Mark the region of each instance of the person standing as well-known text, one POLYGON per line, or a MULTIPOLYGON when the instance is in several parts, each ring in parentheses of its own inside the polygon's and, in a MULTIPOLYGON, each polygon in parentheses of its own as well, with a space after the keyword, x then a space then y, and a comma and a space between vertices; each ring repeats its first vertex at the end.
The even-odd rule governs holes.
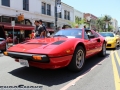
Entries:
POLYGON ((35 37, 38 38, 39 36, 39 32, 38 28, 39 26, 39 22, 36 20, 35 19, 34 25, 36 26, 35 31, 35 37))
POLYGON ((34 24, 36 25, 36 38, 42 38, 43 37, 43 33, 45 32, 43 32, 44 30, 44 29, 41 23, 40 24, 38 20, 36 20, 34 24))
POLYGON ((33 31, 32 30, 31 39, 34 39, 35 37, 35 32, 33 31))
POLYGON ((39 24, 42 25, 43 29, 42 33, 41 31, 41 36, 43 37, 47 37, 47 31, 45 25, 44 25, 42 20, 39 20, 39 24))

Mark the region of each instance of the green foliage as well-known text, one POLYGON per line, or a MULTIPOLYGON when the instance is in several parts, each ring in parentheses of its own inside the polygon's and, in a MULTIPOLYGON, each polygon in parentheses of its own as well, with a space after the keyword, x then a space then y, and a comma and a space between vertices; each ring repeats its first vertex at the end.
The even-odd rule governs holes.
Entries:
POLYGON ((100 31, 112 31, 113 29, 113 28, 110 23, 111 23, 111 18, 112 20, 111 16, 107 15, 104 16, 99 18, 98 17, 97 24, 97 29, 100 31), (107 21, 108 23, 108 28, 107 29, 105 28, 106 24, 107 21))
POLYGON ((109 25, 108 30, 109 31, 113 31, 113 29, 114 29, 112 25, 109 25))
POLYGON ((77 26, 81 26, 79 25, 85 24, 87 27, 88 25, 85 21, 85 19, 82 19, 78 17, 75 17, 75 22, 68 22, 69 25, 71 25, 71 27, 75 28, 77 26))
POLYGON ((72 28, 75 28, 76 24, 77 23, 72 22, 68 22, 69 26, 70 24, 72 28))

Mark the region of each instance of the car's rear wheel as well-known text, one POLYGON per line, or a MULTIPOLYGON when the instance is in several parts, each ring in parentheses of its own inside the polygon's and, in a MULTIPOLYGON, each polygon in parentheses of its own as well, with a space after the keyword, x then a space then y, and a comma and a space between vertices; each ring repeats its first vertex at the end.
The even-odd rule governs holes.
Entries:
POLYGON ((85 51, 83 47, 82 46, 78 46, 75 51, 72 59, 69 65, 68 64, 68 69, 74 71, 79 71, 83 68, 85 61, 85 51))
POLYGON ((106 56, 106 43, 104 42, 102 46, 102 49, 100 53, 100 56, 104 56, 102 57, 106 56))

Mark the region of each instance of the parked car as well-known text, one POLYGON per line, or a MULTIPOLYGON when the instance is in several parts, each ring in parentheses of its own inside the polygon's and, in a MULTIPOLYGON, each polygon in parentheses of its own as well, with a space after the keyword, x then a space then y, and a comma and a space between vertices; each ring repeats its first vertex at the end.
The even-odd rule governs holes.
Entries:
POLYGON ((117 39, 117 45, 120 46, 120 35, 115 35, 115 36, 117 39))
POLYGON ((67 68, 74 71, 80 71, 83 67, 85 63, 85 59, 95 55, 98 54, 101 56, 105 56, 106 54, 106 42, 104 38, 105 37, 103 37, 93 30, 75 29, 67 29, 63 30, 59 30, 53 37, 49 38, 34 39, 23 42, 18 44, 11 47, 5 52, 4 51, 4 55, 9 56, 13 58, 18 62, 25 66, 32 67, 30 66, 46 69, 53 69, 65 67, 69 67, 67 68), (86 34, 88 33, 89 35, 86 34))
POLYGON ((107 42, 106 48, 112 48, 116 49, 117 46, 119 46, 119 40, 113 32, 100 32, 100 36, 101 34, 104 38, 105 36, 105 38, 107 42))
POLYGON ((4 38, 0 38, 0 51, 2 52, 6 51, 6 47, 7 49, 6 44, 6 40, 4 38))

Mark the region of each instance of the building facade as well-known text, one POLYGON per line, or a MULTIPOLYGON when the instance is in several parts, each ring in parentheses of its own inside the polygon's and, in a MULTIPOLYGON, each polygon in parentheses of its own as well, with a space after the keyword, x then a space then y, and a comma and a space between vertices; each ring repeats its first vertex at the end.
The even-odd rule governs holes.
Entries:
MULTIPOLYGON (((84 13, 81 12, 75 9, 74 10, 74 22, 78 21, 76 20, 80 20, 84 19, 84 13)), ((85 24, 82 24, 78 27, 82 28, 84 25, 85 24)))
POLYGON ((113 31, 116 32, 119 30, 118 27, 118 21, 117 20, 112 18, 111 23, 111 24, 113 27, 113 31))
POLYGON ((84 13, 84 17, 86 21, 86 23, 90 24, 89 25, 89 28, 92 29, 96 30, 96 21, 98 18, 98 17, 90 13, 84 13))
MULTIPOLYGON (((45 24, 48 28, 52 28, 54 27, 55 17, 55 0, 0 0, 0 16, 7 16, 16 17, 21 14, 23 14, 25 19, 29 19, 27 20, 29 21, 33 24, 31 25, 34 25, 34 21, 37 20, 38 20, 42 19, 45 24)), ((70 6, 66 4, 62 3, 62 12, 58 14, 58 26, 61 26, 68 23, 69 21, 73 21, 74 19, 73 20, 74 12, 73 14, 74 10, 73 7, 70 6)))

